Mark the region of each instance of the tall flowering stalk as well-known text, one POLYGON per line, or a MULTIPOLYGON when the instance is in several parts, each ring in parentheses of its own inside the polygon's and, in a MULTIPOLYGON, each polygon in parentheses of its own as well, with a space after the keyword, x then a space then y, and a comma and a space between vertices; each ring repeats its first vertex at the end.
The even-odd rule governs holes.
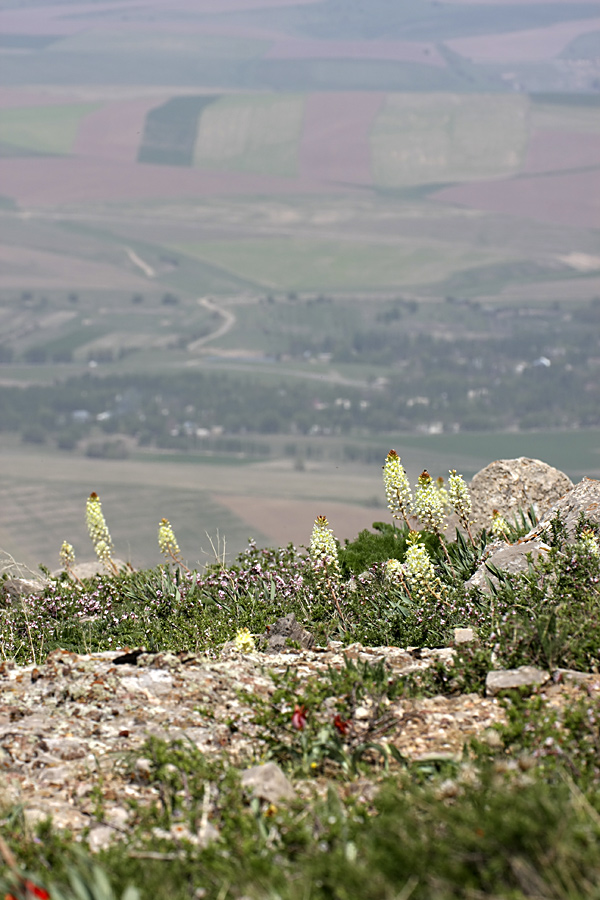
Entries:
POLYGON ((185 565, 181 559, 181 552, 175 535, 169 520, 163 517, 161 520, 158 531, 158 542, 161 553, 167 558, 171 559, 187 572, 191 574, 191 570, 185 565))
POLYGON ((472 505, 468 488, 462 476, 457 474, 455 469, 449 471, 448 488, 448 493, 449 501, 461 524, 466 531, 473 546, 475 546, 474 540, 470 528, 470 516, 472 505))
POLYGON ((86 524, 97 556, 114 574, 118 574, 118 569, 112 558, 113 543, 103 514, 100 500, 96 492, 92 492, 89 497, 86 503, 86 524))
POLYGON ((336 588, 340 580, 340 572, 337 545, 334 535, 325 516, 318 516, 314 523, 309 550, 314 570, 318 578, 325 583, 332 597, 340 619, 344 620, 336 588))
POLYGON ((388 506, 394 518, 404 521, 408 528, 410 528, 409 517, 412 501, 410 484, 398 453, 392 449, 388 454, 383 469, 383 478, 388 506))

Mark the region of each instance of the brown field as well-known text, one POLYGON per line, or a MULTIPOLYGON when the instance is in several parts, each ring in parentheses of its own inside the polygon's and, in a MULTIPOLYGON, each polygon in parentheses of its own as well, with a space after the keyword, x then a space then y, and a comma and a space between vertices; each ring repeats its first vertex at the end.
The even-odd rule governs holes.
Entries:
POLYGON ((340 541, 355 538, 360 531, 366 528, 371 528, 373 521, 383 520, 387 521, 389 517, 388 510, 335 502, 258 498, 235 495, 220 495, 212 495, 215 501, 228 509, 248 524, 251 534, 257 529, 272 541, 284 546, 291 542, 296 545, 308 545, 315 519, 319 515, 326 515, 333 532, 340 541))
POLYGON ((8 88, 0 87, 0 109, 15 109, 69 104, 81 102, 81 95, 74 93, 62 93, 40 88, 8 88))
POLYGON ((368 185, 372 183, 371 163, 371 152, 368 137, 375 118, 382 106, 385 98, 384 93, 315 93, 307 96, 304 117, 304 125, 299 154, 300 171, 303 178, 350 184, 363 184, 368 185))
POLYGON ((86 117, 82 120, 73 149, 74 155, 97 159, 103 159, 121 163, 135 163, 144 128, 146 115, 151 109, 167 99, 169 94, 111 103, 86 117))
POLYGON ((211 196, 297 194, 331 192, 337 190, 337 186, 307 179, 297 179, 237 172, 213 172, 177 167, 124 163, 115 165, 113 161, 84 158, 8 158, 0 160, 0 182, 5 193, 23 205, 39 206, 93 202, 144 200, 163 197, 184 198, 211 196))
POLYGON ((56 252, 48 252, 28 247, 0 244, 0 288, 11 289, 21 288, 26 285, 30 289, 50 290, 55 289, 64 289, 66 283, 71 289, 104 289, 108 283, 114 289, 137 291, 147 289, 147 280, 127 271, 110 265, 81 259, 56 252))
POLYGON ((522 169, 526 173, 557 171, 563 169, 574 169, 588 167, 597 167, 600 162, 600 134, 582 133, 572 133, 560 131, 538 131, 531 138, 525 162, 522 169))
POLYGON ((325 59, 388 60, 414 62, 445 67, 446 63, 434 44, 402 41, 338 41, 295 39, 283 39, 274 43, 264 58, 279 59, 325 59))
POLYGON ((482 35, 453 39, 446 42, 451 49, 477 63, 499 63, 506 64, 524 61, 537 62, 552 59, 562 52, 569 43, 577 37, 592 31, 600 30, 600 17, 559 23, 542 28, 499 34, 482 35))
POLYGON ((74 5, 50 4, 45 7, 38 6, 27 9, 0 10, 0 32, 7 34, 61 35, 73 34, 98 24, 106 24, 105 12, 116 12, 120 14, 128 8, 138 8, 147 5, 141 0, 120 0, 118 9, 111 3, 103 4, 99 3, 74 5), (78 18, 85 15, 85 19, 78 18))
MULTIPOLYGON (((178 11, 191 12, 198 15, 248 10, 267 7, 301 5, 319 2, 319 0, 154 0, 150 3, 143 0, 120 0, 116 3, 70 4, 51 4, 24 9, 0 10, 0 32, 5 34, 70 35, 96 27, 105 27, 117 21, 121 25, 122 14, 128 10, 146 12, 150 18, 161 12, 171 14, 178 11)), ((143 28, 145 24, 142 19, 135 27, 143 28)))
MULTIPOLYGON (((508 6, 513 5, 519 5, 523 3, 523 0, 441 0, 441 2, 450 5, 504 5, 508 6)), ((552 0, 553 3, 578 4, 581 2, 595 5, 598 0, 552 0)), ((549 0, 527 0, 528 5, 547 4, 549 0)))
POLYGON ((239 10, 248 10, 269 7, 279 7, 305 5, 321 2, 321 0, 153 0, 152 7, 156 9, 163 8, 167 11, 178 10, 186 10, 198 13, 217 13, 239 10))
POLYGON ((526 176, 502 180, 475 182, 444 189, 433 195, 434 200, 486 211, 535 219, 560 225, 593 228, 600 228, 600 167, 596 171, 555 175, 526 176))

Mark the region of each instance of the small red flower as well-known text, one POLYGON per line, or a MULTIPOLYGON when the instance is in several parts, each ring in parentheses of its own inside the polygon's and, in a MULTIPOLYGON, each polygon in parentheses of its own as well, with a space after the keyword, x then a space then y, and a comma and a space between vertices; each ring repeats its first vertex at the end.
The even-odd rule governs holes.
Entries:
POLYGON ((307 719, 306 714, 306 710, 305 706, 300 706, 296 705, 294 712, 292 716, 292 727, 297 730, 301 731, 305 728, 307 719))
MULTIPOLYGON (((29 880, 23 880, 22 885, 25 898, 39 898, 39 900, 50 900, 50 894, 44 889, 29 880)), ((13 894, 6 894, 4 900, 16 900, 13 894)))
POLYGON ((333 721, 334 726, 342 736, 346 735, 349 729, 350 725, 349 721, 343 720, 339 714, 336 714, 333 721))

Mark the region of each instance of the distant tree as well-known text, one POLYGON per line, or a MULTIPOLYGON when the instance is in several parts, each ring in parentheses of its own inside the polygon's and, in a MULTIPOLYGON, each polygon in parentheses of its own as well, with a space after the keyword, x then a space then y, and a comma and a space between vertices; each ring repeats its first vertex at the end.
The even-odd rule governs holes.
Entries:
POLYGON ((137 305, 138 305, 144 302, 144 297, 141 293, 137 293, 133 295, 132 294, 131 300, 132 304, 137 305))
POLYGON ((175 295, 169 292, 163 295, 161 302, 164 305, 171 306, 179 304, 179 298, 175 295))
POLYGON ((22 434, 22 441, 26 443, 39 444, 45 443, 46 437, 46 433, 41 425, 33 424, 23 429, 22 434))
POLYGON ((46 348, 42 346, 34 346, 25 351, 24 358, 26 362, 34 364, 41 364, 46 362, 48 357, 48 353, 46 348))
POLYGON ((75 304, 79 302, 79 295, 75 292, 70 292, 68 295, 68 301, 73 304, 75 304))

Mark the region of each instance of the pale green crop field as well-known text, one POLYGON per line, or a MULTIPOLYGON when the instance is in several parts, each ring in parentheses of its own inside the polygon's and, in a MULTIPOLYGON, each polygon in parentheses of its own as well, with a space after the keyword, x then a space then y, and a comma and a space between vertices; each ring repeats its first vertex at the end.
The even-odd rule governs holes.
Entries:
POLYGON ((203 111, 199 123, 194 156, 195 166, 292 177, 298 173, 298 148, 302 130, 305 100, 302 95, 255 95, 224 96, 203 111))
POLYGON ((201 244, 186 244, 173 248, 273 290, 376 290, 395 289, 410 285, 423 285, 440 281, 461 270, 502 260, 500 252, 477 250, 461 244, 421 243, 402 241, 390 245, 352 241, 289 239, 272 238, 263 240, 208 241, 201 244))
POLYGON ((0 110, 0 132, 4 143, 20 148, 42 153, 65 155, 71 151, 81 120, 87 115, 101 107, 100 103, 85 103, 39 107, 28 107, 0 110))
POLYGON ((540 130, 574 132, 579 133, 591 133, 596 134, 600 133, 600 111, 598 107, 590 106, 570 106, 566 104, 557 104, 538 102, 531 105, 531 122, 533 127, 540 130))
POLYGON ((388 94, 383 108, 376 119, 370 138, 372 153, 374 180, 380 185, 390 187, 472 180, 508 175, 518 171, 527 147, 529 132, 529 101, 526 97, 508 95, 408 94, 388 94))

